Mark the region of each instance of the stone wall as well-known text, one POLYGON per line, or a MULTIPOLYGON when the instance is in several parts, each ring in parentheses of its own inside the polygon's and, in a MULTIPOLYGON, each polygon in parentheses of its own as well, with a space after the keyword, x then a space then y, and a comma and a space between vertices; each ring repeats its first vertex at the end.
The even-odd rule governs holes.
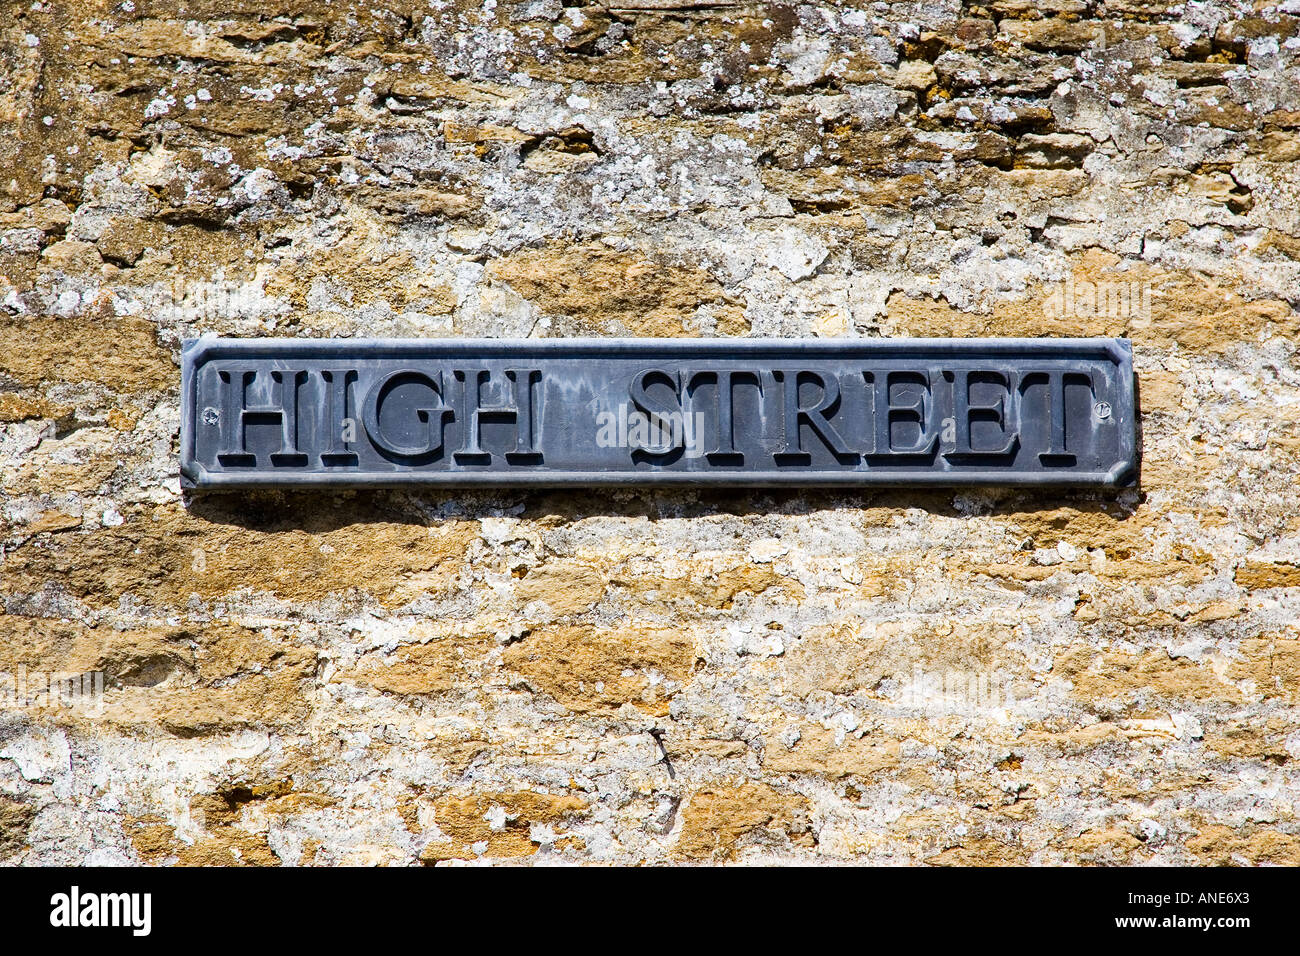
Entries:
POLYGON ((291 863, 864 861, 882 863, 1300 863, 1300 508, 1300 370, 1300 3, 1020 0, 770 5, 690 0, 433 0, 380 5, 342 0, 4 0, 0 26, 0 684, 0 859, 13 863, 291 863), (1145 455, 1139 487, 1121 492, 599 492, 181 496, 177 472, 179 341, 202 332, 241 336, 676 336, 1125 335, 1134 340, 1145 455), (103 692, 70 701, 38 692, 46 673, 103 674, 103 692))

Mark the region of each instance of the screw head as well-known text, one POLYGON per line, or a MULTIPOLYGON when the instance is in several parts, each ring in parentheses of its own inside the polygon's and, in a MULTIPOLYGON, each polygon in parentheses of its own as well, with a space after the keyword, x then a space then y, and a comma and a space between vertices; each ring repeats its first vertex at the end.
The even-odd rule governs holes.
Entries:
POLYGON ((1100 420, 1105 420, 1110 418, 1112 413, 1112 408, 1110 404, 1106 402, 1098 402, 1094 409, 1096 416, 1100 420))
POLYGON ((206 425, 213 426, 218 424, 220 420, 220 413, 216 408, 210 407, 206 407, 202 414, 202 420, 206 425))

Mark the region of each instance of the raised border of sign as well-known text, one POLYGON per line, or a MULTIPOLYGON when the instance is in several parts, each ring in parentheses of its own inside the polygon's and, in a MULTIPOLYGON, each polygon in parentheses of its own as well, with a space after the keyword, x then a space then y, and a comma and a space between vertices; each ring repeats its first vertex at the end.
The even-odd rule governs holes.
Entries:
POLYGON ((692 486, 697 487, 954 487, 958 486, 1123 487, 1136 481, 1138 459, 1136 398, 1130 341, 1116 338, 1029 338, 735 339, 707 338, 407 339, 381 338, 332 339, 236 338, 202 337, 183 341, 180 446, 180 471, 184 489, 214 491, 259 488, 377 488, 419 485, 467 488, 482 487, 692 486), (446 357, 487 360, 507 358, 522 348, 539 355, 585 353, 595 358, 643 353, 673 359, 712 353, 719 357, 787 361, 798 357, 838 359, 858 348, 869 350, 872 359, 956 356, 973 352, 992 358, 1009 355, 1065 359, 1107 359, 1117 366, 1115 399, 1120 455, 1107 470, 1080 472, 1007 471, 977 470, 898 473, 889 471, 637 472, 574 471, 449 473, 424 471, 344 474, 267 472, 223 473, 204 468, 195 456, 196 397, 195 370, 208 360, 232 357, 265 358, 339 358, 365 351, 372 357, 400 358, 405 353, 435 350, 446 357))

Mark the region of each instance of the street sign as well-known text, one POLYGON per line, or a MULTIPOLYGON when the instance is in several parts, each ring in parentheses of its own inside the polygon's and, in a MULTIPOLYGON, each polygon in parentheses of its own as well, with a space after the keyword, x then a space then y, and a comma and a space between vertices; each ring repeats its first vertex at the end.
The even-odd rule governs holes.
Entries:
POLYGON ((1062 485, 1119 486, 1133 481, 1136 469, 1136 414, 1131 349, 1124 339, 554 339, 532 340, 236 339, 202 338, 184 343, 182 369, 181 473, 184 487, 196 489, 267 487, 685 485, 689 486, 1062 485))

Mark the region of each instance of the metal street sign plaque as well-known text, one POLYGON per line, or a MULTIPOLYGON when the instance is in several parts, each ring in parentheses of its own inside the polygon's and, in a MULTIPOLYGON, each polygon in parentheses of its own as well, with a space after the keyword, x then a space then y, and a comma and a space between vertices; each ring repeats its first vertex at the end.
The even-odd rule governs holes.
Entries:
POLYGON ((1123 485, 1135 478, 1136 414, 1130 344, 1122 339, 674 340, 308 340, 203 338, 184 343, 182 379, 181 473, 187 488, 439 485, 555 486, 624 485, 1123 485))

